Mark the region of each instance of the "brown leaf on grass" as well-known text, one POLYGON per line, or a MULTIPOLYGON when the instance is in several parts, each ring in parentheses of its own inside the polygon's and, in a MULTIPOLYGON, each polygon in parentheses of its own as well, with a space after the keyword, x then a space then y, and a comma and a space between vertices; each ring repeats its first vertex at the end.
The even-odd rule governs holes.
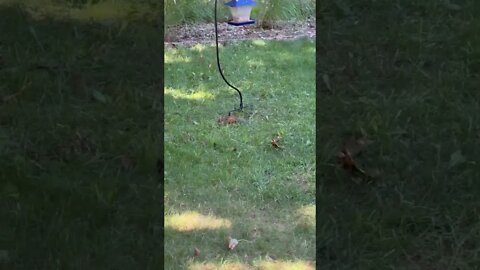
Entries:
POLYGON ((233 238, 229 236, 228 236, 226 240, 227 240, 226 242, 226 246, 228 250, 232 250, 237 246, 239 242, 238 240, 233 238))
POLYGON ((271 143, 273 147, 273 148, 277 149, 281 149, 282 148, 279 144, 279 142, 281 138, 281 137, 277 135, 278 136, 274 136, 271 141, 271 143))
POLYGON ((338 158, 343 168, 352 175, 361 175, 366 176, 365 171, 360 168, 357 163, 353 158, 358 155, 365 150, 366 146, 371 143, 366 137, 351 137, 344 142, 342 148, 338 154, 338 158))
POLYGON ((200 254, 200 250, 199 249, 195 247, 194 250, 194 257, 198 257, 200 254))
POLYGON ((352 175, 360 174, 364 175, 365 173, 364 171, 359 168, 357 164, 353 159, 349 151, 345 149, 342 149, 338 155, 338 157, 343 168, 352 175))
POLYGON ((231 115, 225 116, 220 117, 217 121, 218 123, 226 125, 231 124, 235 124, 239 122, 239 118, 232 114, 231 115))

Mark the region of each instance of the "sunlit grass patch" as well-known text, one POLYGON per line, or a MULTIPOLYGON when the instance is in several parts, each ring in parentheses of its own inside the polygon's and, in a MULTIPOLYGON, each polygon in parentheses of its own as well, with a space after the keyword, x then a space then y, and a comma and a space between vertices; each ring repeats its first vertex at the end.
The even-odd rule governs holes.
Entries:
POLYGON ((191 57, 178 55, 170 53, 166 54, 165 53, 164 59, 164 63, 167 63, 165 64, 180 62, 187 63, 191 62, 191 57))
POLYGON ((200 52, 202 52, 208 47, 202 44, 196 44, 196 45, 192 47, 192 50, 200 52))
POLYGON ((185 93, 185 91, 179 90, 178 89, 166 88, 164 92, 166 96, 167 95, 174 97, 172 98, 178 99, 199 100, 213 99, 215 96, 212 94, 205 91, 199 90, 201 91, 194 91, 190 93, 185 93))
POLYGON ((264 62, 259 60, 260 59, 250 59, 246 61, 249 66, 256 67, 265 66, 265 63, 264 62))
POLYGON ((315 268, 315 264, 311 262, 299 261, 286 261, 279 260, 275 261, 265 261, 257 262, 256 265, 255 269, 262 270, 314 270, 315 268))
POLYGON ((318 252, 320 269, 478 269, 480 243, 478 233, 480 227, 479 204, 480 191, 479 187, 480 167, 469 162, 477 157, 480 150, 479 132, 480 128, 479 54, 480 42, 479 1, 398 1, 392 4, 361 0, 353 1, 322 1, 318 32, 323 33, 319 40, 318 63, 320 95, 318 101, 318 180, 319 189, 317 207, 319 214, 317 226, 318 252), (373 142, 354 158, 367 175, 360 180, 335 163, 336 156, 351 136, 364 136, 373 142))
POLYGON ((243 264, 236 262, 230 262, 214 263, 210 262, 196 263, 192 263, 188 266, 188 270, 239 270, 315 270, 315 263, 311 262, 301 261, 289 261, 275 260, 271 259, 269 260, 256 260, 254 265, 243 264))
POLYGON ((262 47, 267 45, 267 44, 264 40, 260 40, 256 39, 258 40, 254 40, 253 39, 252 44, 258 46, 262 46, 262 47))
POLYGON ((197 230, 210 229, 231 228, 231 221, 224 219, 208 215, 203 215, 194 211, 184 212, 185 213, 169 215, 165 216, 165 227, 171 229, 182 231, 190 231, 197 230))
POLYGON ((309 226, 313 227, 315 226, 316 218, 315 220, 316 214, 316 206, 314 205, 306 205, 308 206, 304 206, 297 210, 298 224, 302 226, 309 226))
POLYGON ((208 262, 210 263, 193 263, 188 266, 188 270, 254 270, 250 266, 240 263, 236 262, 232 262, 214 263, 208 262))

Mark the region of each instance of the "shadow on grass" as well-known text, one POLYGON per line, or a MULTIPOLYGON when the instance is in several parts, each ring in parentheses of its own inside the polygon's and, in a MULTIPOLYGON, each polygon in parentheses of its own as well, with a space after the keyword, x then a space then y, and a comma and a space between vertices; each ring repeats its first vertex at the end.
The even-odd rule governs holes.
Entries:
POLYGON ((478 137, 480 119, 478 115, 480 96, 476 86, 479 82, 478 61, 480 41, 478 35, 480 24, 477 16, 480 6, 478 1, 465 1, 452 5, 436 1, 407 1, 393 5, 368 1, 345 1, 346 5, 340 5, 335 1, 327 1, 321 7, 320 32, 325 33, 320 41, 319 64, 321 96, 318 114, 322 132, 318 133, 319 145, 318 157, 320 190, 318 204, 319 215, 324 217, 324 222, 318 225, 318 257, 325 262, 325 269, 349 269, 356 268, 373 269, 389 267, 411 269, 417 268, 428 269, 477 269, 478 232, 480 221, 475 213, 479 211, 478 196, 478 183, 479 171, 474 160, 480 147, 478 137), (365 133, 373 142, 362 155, 369 164, 362 169, 380 171, 379 176, 371 183, 355 183, 336 163, 335 158, 348 132, 365 133))
POLYGON ((160 155, 160 145, 163 140, 160 128, 163 103, 160 99, 161 67, 161 32, 153 23, 137 20, 126 22, 120 20, 107 25, 77 20, 33 17, 19 6, 0 6, 0 33, 0 127, 0 165, 0 188, 1 222, 0 262, 8 269, 48 269, 57 268, 80 269, 98 268, 105 269, 143 269, 162 268, 162 233, 160 228, 161 211, 157 165, 160 155))

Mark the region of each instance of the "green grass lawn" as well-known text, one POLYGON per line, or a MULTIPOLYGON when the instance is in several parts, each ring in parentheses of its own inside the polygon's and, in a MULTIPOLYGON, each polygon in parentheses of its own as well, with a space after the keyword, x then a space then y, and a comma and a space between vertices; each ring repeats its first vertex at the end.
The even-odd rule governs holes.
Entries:
POLYGON ((315 43, 309 40, 292 41, 251 41, 231 44, 220 48, 221 63, 228 80, 243 91, 245 105, 251 106, 238 115, 243 121, 237 125, 219 125, 216 120, 239 104, 238 94, 223 82, 217 70, 214 46, 197 46, 193 48, 166 49, 165 55, 165 269, 279 269, 284 266, 288 269, 314 269, 315 253, 315 73, 315 43), (225 249, 224 240, 227 235, 240 240, 238 247, 231 251, 225 249), (282 137, 280 144, 283 149, 273 149, 271 139, 278 134, 282 137), (201 251, 199 256, 193 257, 195 247, 201 251), (269 256, 274 257, 276 261, 269 261, 269 256))
POLYGON ((163 261, 161 221, 162 217, 161 194, 157 164, 160 155, 161 133, 161 49, 160 29, 150 22, 117 20, 112 16, 107 23, 56 16, 61 14, 49 13, 49 18, 32 17, 25 9, 2 4, 0 6, 0 254, 0 269, 161 269, 163 261))
POLYGON ((357 1, 326 1, 320 6, 318 66, 320 94, 317 110, 318 179, 319 183, 317 202, 317 258, 320 269, 480 269, 480 172, 478 160, 480 143, 480 1, 357 1), (366 134, 373 142, 363 154, 364 169, 379 172, 379 176, 371 183, 356 183, 335 164, 335 156, 347 134, 366 134))

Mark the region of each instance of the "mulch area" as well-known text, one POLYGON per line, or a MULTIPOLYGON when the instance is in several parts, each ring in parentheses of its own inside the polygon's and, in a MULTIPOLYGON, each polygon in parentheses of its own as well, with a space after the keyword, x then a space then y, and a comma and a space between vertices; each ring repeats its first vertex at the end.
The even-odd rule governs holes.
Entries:
MULTIPOLYGON (((272 25, 270 29, 265 29, 256 24, 248 25, 239 27, 230 25, 225 22, 218 22, 218 37, 221 44, 226 42, 257 39, 268 40, 290 40, 305 37, 314 39, 316 34, 315 18, 310 18, 302 22, 279 22, 272 25)), ((165 47, 174 47, 177 45, 181 45, 189 47, 199 44, 214 44, 215 40, 215 32, 214 23, 199 23, 169 27, 167 27, 164 41, 165 47)))

